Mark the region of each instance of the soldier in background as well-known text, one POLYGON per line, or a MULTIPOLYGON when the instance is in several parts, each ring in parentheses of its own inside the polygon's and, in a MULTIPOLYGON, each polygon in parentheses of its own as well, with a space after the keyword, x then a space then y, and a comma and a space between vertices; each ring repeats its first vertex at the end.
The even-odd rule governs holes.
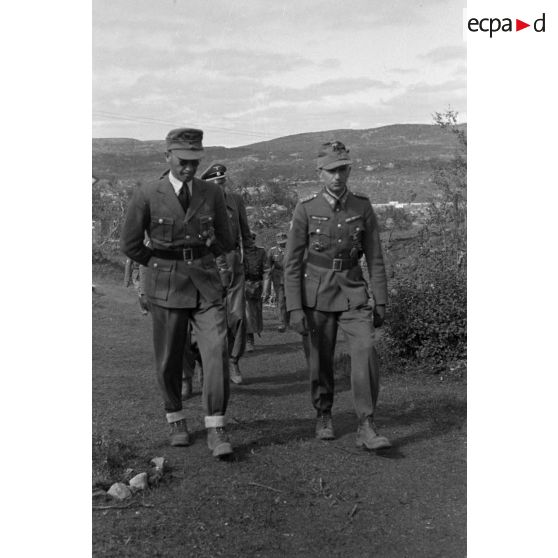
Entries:
MULTIPOLYGON (((132 284, 136 291, 142 315, 147 315, 149 310, 146 294, 145 283, 145 268, 130 258, 127 258, 125 263, 124 280, 124 287, 129 288, 132 284)), ((145 246, 151 247, 149 239, 146 234, 144 241, 145 246)))
POLYGON ((226 187, 227 183, 226 167, 219 163, 214 163, 201 174, 201 179, 218 185, 222 188, 229 218, 232 235, 231 239, 234 249, 227 252, 226 257, 228 265, 232 273, 231 281, 227 289, 226 300, 229 360, 230 364, 230 380, 236 384, 241 384, 243 380, 239 366, 239 360, 242 356, 246 347, 246 319, 245 286, 242 251, 251 247, 253 242, 248 223, 244 201, 241 195, 228 191, 226 187))
POLYGON ((246 299, 247 350, 248 353, 254 351, 254 334, 260 334, 263 329, 263 296, 263 282, 267 257, 265 249, 255 245, 256 234, 253 232, 252 237, 254 244, 244 250, 245 291, 246 299))
POLYGON ((276 246, 271 247, 268 251, 266 265, 267 271, 264 282, 263 295, 264 300, 269 296, 271 282, 276 295, 276 304, 280 322, 278 329, 279 332, 285 332, 288 324, 288 320, 284 286, 284 260, 286 252, 285 248, 287 243, 287 234, 283 232, 276 233, 276 246))
POLYGON ((186 335, 187 335, 183 359, 183 370, 182 393, 181 391, 182 401, 192 397, 194 393, 193 382, 197 372, 198 377, 197 382, 199 386, 203 386, 203 367, 200 353, 198 345, 193 334, 191 325, 189 324, 186 335))
POLYGON ((387 283, 376 217, 367 195, 349 191, 347 187, 351 161, 343 143, 336 141, 323 144, 318 155, 319 180, 324 187, 321 191, 299 201, 295 209, 288 238, 285 271, 286 294, 291 326, 300 333, 310 332, 309 363, 312 401, 317 413, 316 438, 329 441, 335 437, 331 413, 334 396, 334 373, 333 366, 337 329, 341 327, 349 344, 351 360, 351 383, 354 407, 358 418, 356 446, 375 450, 391 447, 388 439, 377 434, 373 422, 379 390, 379 365, 374 343, 374 327, 380 327, 383 322, 387 297, 387 283), (368 289, 358 259, 365 254, 370 280, 368 289))

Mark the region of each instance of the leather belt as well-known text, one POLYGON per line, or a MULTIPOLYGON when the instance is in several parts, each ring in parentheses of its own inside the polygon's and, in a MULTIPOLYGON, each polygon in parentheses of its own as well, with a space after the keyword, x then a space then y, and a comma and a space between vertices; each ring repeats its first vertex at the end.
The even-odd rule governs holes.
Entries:
POLYGON ((261 281, 263 280, 263 276, 254 275, 246 274, 245 277, 246 280, 253 281, 261 281))
POLYGON ((193 247, 164 250, 160 249, 153 249, 153 256, 163 259, 172 260, 176 260, 191 261, 202 257, 210 253, 206 246, 193 246, 193 247))
POLYGON ((306 262, 319 267, 335 270, 333 271, 341 271, 349 269, 357 265, 359 261, 355 258, 332 258, 311 252, 307 254, 306 262))

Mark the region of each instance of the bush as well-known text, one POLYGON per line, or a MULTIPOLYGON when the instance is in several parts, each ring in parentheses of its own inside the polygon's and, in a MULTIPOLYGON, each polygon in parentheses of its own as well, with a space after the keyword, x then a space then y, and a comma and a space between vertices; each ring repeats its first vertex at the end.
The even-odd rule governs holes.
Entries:
POLYGON ((389 311, 388 328, 395 349, 401 356, 428 360, 439 363, 466 358, 466 272, 462 269, 444 265, 443 259, 432 259, 427 265, 418 270, 416 274, 394 279, 392 283, 389 311))
POLYGON ((433 181, 438 191, 438 200, 432 203, 417 242, 416 256, 400 263, 393 274, 388 323, 390 342, 397 353, 404 357, 424 360, 439 364, 466 359, 466 257, 467 161, 466 157, 467 139, 465 130, 457 124, 457 114, 450 109, 444 113, 436 113, 434 117, 436 124, 458 138, 457 150, 450 163, 436 170, 433 181))

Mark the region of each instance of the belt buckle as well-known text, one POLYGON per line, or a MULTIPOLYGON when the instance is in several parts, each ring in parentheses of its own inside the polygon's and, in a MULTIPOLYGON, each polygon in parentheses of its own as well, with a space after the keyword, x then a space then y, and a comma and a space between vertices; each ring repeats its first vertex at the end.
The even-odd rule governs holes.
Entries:
POLYGON ((190 261, 194 259, 193 254, 193 249, 191 248, 184 248, 183 251, 183 257, 184 261, 190 261))
POLYGON ((332 269, 335 271, 340 271, 342 270, 342 266, 343 260, 339 258, 334 258, 332 261, 332 269))

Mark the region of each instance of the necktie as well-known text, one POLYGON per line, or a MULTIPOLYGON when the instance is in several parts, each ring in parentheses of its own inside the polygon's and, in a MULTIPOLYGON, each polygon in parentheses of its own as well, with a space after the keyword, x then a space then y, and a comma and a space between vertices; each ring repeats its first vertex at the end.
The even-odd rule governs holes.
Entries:
POLYGON ((188 183, 184 182, 180 190, 179 189, 178 198, 180 203, 185 213, 186 212, 189 206, 190 200, 190 195, 188 187, 188 183))

